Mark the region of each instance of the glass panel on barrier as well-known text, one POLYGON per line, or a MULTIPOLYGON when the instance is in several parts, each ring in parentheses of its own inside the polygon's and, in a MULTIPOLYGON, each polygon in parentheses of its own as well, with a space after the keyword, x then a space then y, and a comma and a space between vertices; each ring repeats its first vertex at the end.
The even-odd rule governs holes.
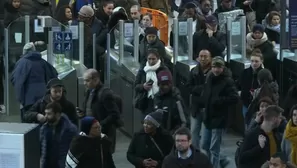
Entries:
POLYGON ((243 43, 242 45, 242 40, 243 36, 246 36, 246 34, 242 32, 241 22, 240 17, 235 18, 237 19, 232 20, 231 25, 231 59, 235 59, 243 57, 242 56, 242 47, 245 47, 243 43))
POLYGON ((190 32, 189 31, 187 19, 178 19, 178 52, 178 56, 176 61, 188 60, 189 48, 189 42, 188 40, 191 35, 192 37, 192 33, 190 32))

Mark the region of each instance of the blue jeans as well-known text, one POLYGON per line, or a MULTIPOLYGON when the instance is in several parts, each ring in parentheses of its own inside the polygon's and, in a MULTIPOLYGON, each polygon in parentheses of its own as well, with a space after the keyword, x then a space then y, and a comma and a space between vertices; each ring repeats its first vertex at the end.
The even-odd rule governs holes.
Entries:
POLYGON ((190 126, 192 138, 192 142, 193 146, 199 149, 200 147, 200 133, 201 129, 202 121, 201 115, 197 115, 194 119, 191 115, 191 126, 190 126))
POLYGON ((201 145, 202 149, 206 151, 209 157, 212 164, 213 164, 213 168, 220 168, 220 149, 222 140, 222 136, 224 132, 224 129, 207 129, 203 124, 202 128, 202 132, 201 145))
POLYGON ((245 119, 246 115, 248 111, 248 107, 247 107, 243 105, 242 107, 242 111, 244 122, 245 129, 247 129, 247 125, 245 119))

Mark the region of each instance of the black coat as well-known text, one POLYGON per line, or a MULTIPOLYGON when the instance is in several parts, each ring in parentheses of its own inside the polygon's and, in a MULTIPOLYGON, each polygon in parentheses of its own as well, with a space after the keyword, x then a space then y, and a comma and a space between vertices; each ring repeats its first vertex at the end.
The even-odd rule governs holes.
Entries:
MULTIPOLYGON (((261 167, 266 161, 270 159, 270 148, 269 139, 265 132, 258 126, 248 132, 245 136, 244 141, 241 147, 239 157, 239 168, 261 168, 261 167), (266 142, 264 148, 262 149, 259 144, 258 139, 259 135, 262 135, 266 137, 266 142)), ((281 147, 280 145, 282 140, 282 136, 278 133, 274 132, 274 136, 277 144, 277 149, 279 153, 281 151, 281 147)))
POLYGON ((105 138, 92 138, 85 136, 79 135, 72 140, 66 161, 66 165, 71 163, 73 164, 72 160, 78 161, 77 165, 72 165, 73 167, 80 168, 115 168, 115 165, 110 150, 111 142, 109 141, 105 138), (102 148, 102 153, 101 151, 102 148), (103 163, 102 161, 103 158, 103 163))
POLYGON ((145 133, 143 129, 137 133, 135 133, 130 143, 127 153, 127 158, 129 162, 135 166, 135 168, 144 168, 142 165, 143 160, 146 159, 150 158, 158 162, 158 164, 157 168, 161 168, 164 157, 169 154, 174 144, 173 137, 167 132, 161 128, 157 128, 157 131, 153 138, 159 147, 161 149, 164 156, 162 156, 161 152, 160 152, 150 138, 150 135, 145 133))
POLYGON ((19 9, 14 8, 11 3, 13 2, 11 1, 9 2, 5 2, 4 5, 4 16, 5 14, 4 19, 4 27, 7 28, 11 22, 15 21, 17 19, 22 16, 20 12, 19 13, 19 9))
POLYGON ((207 129, 211 129, 224 128, 227 126, 228 115, 228 111, 230 106, 236 104, 238 100, 238 96, 237 92, 236 87, 232 78, 231 77, 231 73, 226 67, 222 74, 218 76, 214 76, 212 72, 208 74, 205 85, 203 89, 203 94, 196 100, 200 107, 205 108, 204 113, 203 121, 207 129))
POLYGON ((241 75, 239 79, 239 83, 241 92, 241 99, 243 103, 244 106, 248 107, 250 103, 251 103, 253 98, 250 92, 252 90, 258 89, 259 85, 257 77, 258 72, 262 69, 264 68, 260 67, 255 71, 251 68, 253 67, 249 67, 249 68, 244 70, 241 75))
MULTIPOLYGON (((102 85, 98 85, 96 89, 94 89, 94 94, 91 105, 92 112, 94 117, 100 122, 102 129, 102 133, 106 134, 110 137, 111 135, 109 134, 110 130, 114 124, 115 125, 120 113, 117 105, 115 101, 113 93, 111 90, 107 89, 104 90, 101 95, 100 100, 99 99, 99 93, 101 88, 102 90, 103 86, 102 85)), ((86 103, 90 94, 90 90, 89 89, 86 93, 85 99, 82 110, 85 112, 86 110, 86 103)))
POLYGON ((176 150, 174 148, 168 156, 166 156, 163 162, 162 168, 211 168, 213 167, 208 157, 199 150, 191 146, 192 154, 192 155, 186 165, 184 165, 180 162, 178 161, 180 160, 177 155, 178 155, 176 150))
POLYGON ((196 32, 193 36, 193 59, 195 59, 196 55, 198 55, 201 50, 205 49, 209 50, 212 56, 213 57, 218 56, 222 56, 223 51, 225 50, 226 44, 226 35, 218 31, 215 33, 214 33, 213 37, 209 38, 208 35, 205 30, 200 30, 202 31, 196 32))
MULTIPOLYGON (((25 122, 30 123, 38 123, 37 117, 37 114, 41 114, 45 115, 45 106, 51 102, 50 97, 50 95, 48 94, 41 99, 36 102, 29 110, 25 112, 24 117, 25 122)), ((74 104, 69 101, 63 96, 59 102, 62 108, 62 111, 69 119, 74 125, 78 126, 78 119, 75 106, 74 105, 74 104)))

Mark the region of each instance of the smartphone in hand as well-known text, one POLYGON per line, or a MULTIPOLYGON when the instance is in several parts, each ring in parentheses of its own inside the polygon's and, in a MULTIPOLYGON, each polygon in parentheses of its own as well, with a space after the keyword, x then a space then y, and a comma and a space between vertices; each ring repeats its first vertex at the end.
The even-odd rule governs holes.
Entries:
POLYGON ((149 85, 153 85, 154 81, 151 79, 147 82, 145 82, 149 85))

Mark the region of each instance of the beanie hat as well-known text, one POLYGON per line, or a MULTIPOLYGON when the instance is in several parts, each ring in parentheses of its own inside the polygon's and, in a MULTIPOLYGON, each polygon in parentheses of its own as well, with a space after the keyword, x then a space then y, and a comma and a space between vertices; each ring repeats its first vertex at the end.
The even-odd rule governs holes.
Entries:
POLYGON ((144 119, 145 120, 150 121, 153 125, 157 127, 157 128, 160 127, 160 126, 162 122, 163 116, 163 112, 158 110, 155 112, 153 112, 147 115, 146 116, 144 119))
POLYGON ((171 83, 172 81, 172 75, 170 71, 168 70, 164 70, 162 71, 161 71, 157 74, 158 84, 165 82, 167 82, 171 83))
POLYGON ((30 42, 26 44, 25 45, 23 48, 23 54, 26 54, 31 51, 36 51, 36 50, 35 46, 33 42, 30 42))
POLYGON ((256 24, 256 26, 255 24, 252 30, 253 33, 257 31, 262 32, 260 33, 264 33, 265 29, 264 26, 260 24, 256 24))
POLYGON ((84 17, 89 18, 94 16, 94 10, 92 9, 93 8, 87 5, 85 5, 79 10, 78 14, 84 17))
POLYGON ((58 78, 54 78, 50 80, 47 84, 47 89, 49 89, 53 87, 59 86, 64 87, 64 86, 63 82, 59 79, 58 78))
POLYGON ((217 56, 213 58, 212 61, 212 66, 215 67, 224 67, 225 65, 224 59, 222 58, 223 57, 217 56))
POLYGON ((85 116, 87 117, 82 118, 80 122, 80 124, 81 132, 85 133, 87 135, 89 134, 92 126, 96 121, 97 123, 97 121, 94 117, 90 116, 85 116))
POLYGON ((158 33, 158 29, 155 27, 148 27, 145 29, 145 33, 146 35, 151 34, 157 35, 158 33))

